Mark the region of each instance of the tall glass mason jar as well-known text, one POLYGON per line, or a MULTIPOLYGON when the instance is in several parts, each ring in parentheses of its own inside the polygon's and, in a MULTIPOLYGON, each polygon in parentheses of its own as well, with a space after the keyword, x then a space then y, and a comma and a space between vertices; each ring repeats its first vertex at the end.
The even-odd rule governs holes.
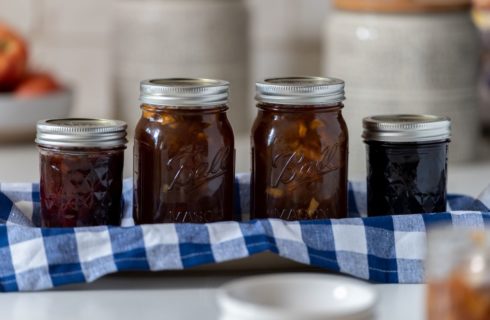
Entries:
POLYGON ((252 131, 251 218, 278 218, 289 220, 333 218, 342 218, 347 216, 347 178, 348 130, 341 113, 344 97, 344 82, 338 79, 315 77, 288 77, 286 78, 272 78, 256 84, 256 96, 258 112, 252 131))
POLYGON ((38 122, 36 142, 40 153, 40 189, 41 221, 42 227, 75 227, 105 225, 120 225, 122 214, 122 197, 124 153, 126 146, 126 123, 121 121, 100 119, 61 119, 43 120, 38 122))
POLYGON ((142 114, 135 131, 134 160, 134 208, 133 215, 136 224, 173 222, 178 223, 183 222, 202 223, 227 220, 232 220, 234 172, 234 135, 226 114, 228 98, 229 85, 227 81, 195 78, 171 78, 141 81, 140 96, 142 114))

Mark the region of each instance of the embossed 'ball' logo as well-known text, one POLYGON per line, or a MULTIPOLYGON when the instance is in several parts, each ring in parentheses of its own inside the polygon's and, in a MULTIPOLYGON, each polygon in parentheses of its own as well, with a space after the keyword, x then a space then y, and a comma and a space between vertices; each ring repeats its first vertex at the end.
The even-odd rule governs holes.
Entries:
POLYGON ((297 151, 291 152, 279 153, 273 157, 272 166, 274 169, 272 172, 272 187, 276 188, 281 184, 289 184, 294 181, 298 185, 313 181, 319 179, 324 175, 329 172, 339 169, 337 153, 338 155, 339 143, 324 148, 320 154, 318 159, 312 159, 297 151))
POLYGON ((198 152, 191 146, 186 146, 188 147, 181 148, 179 153, 167 161, 167 167, 170 177, 170 183, 168 184, 167 191, 169 191, 180 188, 192 189, 197 187, 208 181, 223 175, 227 172, 227 164, 231 155, 231 149, 229 146, 220 148, 209 162, 209 157, 202 152, 198 152))

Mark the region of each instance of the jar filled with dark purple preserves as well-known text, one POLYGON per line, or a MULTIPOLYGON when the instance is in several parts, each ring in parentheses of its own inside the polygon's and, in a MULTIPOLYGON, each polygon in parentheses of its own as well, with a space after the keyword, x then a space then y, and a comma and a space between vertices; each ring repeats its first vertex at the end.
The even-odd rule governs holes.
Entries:
POLYGON ((252 184, 251 218, 278 218, 289 220, 343 218, 347 216, 347 177, 348 133, 346 124, 341 113, 344 97, 344 82, 338 79, 314 77, 271 78, 258 83, 256 96, 258 112, 252 131, 252 184))
POLYGON ((158 79, 142 81, 140 94, 142 116, 137 125, 135 132, 134 159, 134 219, 136 224, 161 223, 169 222, 178 223, 188 222, 195 223, 203 223, 233 219, 234 154, 234 135, 226 114, 227 109, 229 85, 227 81, 207 79, 178 79, 158 79))
POLYGON ((447 158, 451 122, 449 118, 430 115, 380 115, 363 119, 363 137, 366 144, 367 158, 367 194, 368 216, 374 216, 396 214, 407 214, 441 212, 446 211, 447 158))
POLYGON ((126 125, 123 121, 98 119, 57 119, 38 121, 36 142, 40 153, 40 184, 41 218, 43 227, 71 227, 105 225, 119 225, 121 221, 122 209, 122 176, 124 160, 124 151, 126 147, 126 125))

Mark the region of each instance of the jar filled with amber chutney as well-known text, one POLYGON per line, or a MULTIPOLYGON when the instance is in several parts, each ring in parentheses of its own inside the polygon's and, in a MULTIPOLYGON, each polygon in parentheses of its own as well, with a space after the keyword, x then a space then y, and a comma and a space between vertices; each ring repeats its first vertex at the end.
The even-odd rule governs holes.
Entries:
POLYGON ((290 77, 267 79, 256 84, 256 95, 258 114, 252 129, 252 137, 251 218, 278 218, 289 220, 335 218, 344 218, 347 214, 347 178, 348 132, 341 112, 344 98, 344 82, 338 79, 315 77, 290 77))
POLYGON ((159 223, 169 222, 178 223, 184 222, 199 223, 232 220, 234 172, 234 135, 226 114, 228 98, 229 83, 221 80, 203 79, 187 79, 177 78, 147 80, 141 82, 140 93, 142 116, 137 125, 135 132, 134 159, 134 219, 136 224, 159 223))
POLYGON ((41 222, 44 227, 70 227, 104 225, 120 225, 122 213, 122 178, 124 159, 124 151, 126 147, 126 125, 123 121, 96 119, 55 119, 38 121, 36 142, 40 153, 40 188, 41 222))

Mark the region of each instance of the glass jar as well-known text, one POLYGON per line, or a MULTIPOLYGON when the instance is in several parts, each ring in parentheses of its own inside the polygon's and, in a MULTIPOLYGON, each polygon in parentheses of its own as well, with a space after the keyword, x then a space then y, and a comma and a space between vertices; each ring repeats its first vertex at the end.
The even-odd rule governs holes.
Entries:
POLYGON ((428 234, 428 253, 425 266, 427 286, 427 320, 448 320, 457 319, 480 320, 488 319, 490 314, 490 235, 487 230, 473 230, 449 226, 430 230, 428 234))
POLYGON ((141 82, 141 102, 142 116, 135 130, 134 161, 134 221, 139 224, 171 222, 175 223, 184 222, 203 223, 216 221, 233 220, 234 151, 234 135, 226 114, 229 85, 227 81, 204 79, 156 79, 141 82))
POLYGON ((289 220, 334 218, 342 218, 347 216, 347 179, 348 133, 341 111, 344 98, 344 82, 338 79, 314 77, 271 78, 256 84, 258 114, 252 129, 252 137, 251 218, 278 218, 289 220))
POLYGON ((446 211, 447 158, 451 122, 449 118, 429 115, 382 115, 364 118, 363 123, 364 130, 363 137, 366 144, 367 158, 367 194, 368 216, 374 216, 396 214, 403 214, 441 212, 446 211))
POLYGON ((122 176, 124 160, 124 151, 126 147, 126 125, 123 121, 95 119, 55 119, 38 121, 36 142, 40 153, 40 194, 42 227, 71 227, 105 225, 120 225, 122 213, 122 176))

